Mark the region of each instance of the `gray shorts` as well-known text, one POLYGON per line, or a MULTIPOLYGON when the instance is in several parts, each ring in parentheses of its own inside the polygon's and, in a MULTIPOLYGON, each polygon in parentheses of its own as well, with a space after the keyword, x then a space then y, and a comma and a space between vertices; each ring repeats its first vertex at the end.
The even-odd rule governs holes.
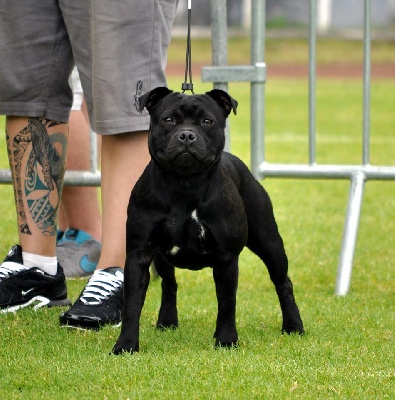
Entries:
POLYGON ((166 81, 164 72, 167 48, 171 37, 170 33, 179 0, 19 0, 0 3, 0 114, 31 117, 41 117, 62 122, 68 121, 73 98, 69 82, 69 77, 75 62, 78 69, 93 131, 102 134, 114 134, 148 129, 149 118, 146 113, 141 114, 136 110, 135 103, 137 97, 157 86, 166 86, 166 81))

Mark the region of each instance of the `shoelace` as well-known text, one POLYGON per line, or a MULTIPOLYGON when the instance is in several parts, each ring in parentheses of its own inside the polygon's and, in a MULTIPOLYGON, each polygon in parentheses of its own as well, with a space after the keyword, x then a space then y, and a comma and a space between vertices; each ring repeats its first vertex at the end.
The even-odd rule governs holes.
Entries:
POLYGON ((7 262, 3 262, 0 266, 0 281, 3 279, 7 278, 23 270, 24 270, 28 269, 22 264, 16 263, 17 262, 5 261, 7 262))
POLYGON ((107 299, 111 294, 123 284, 123 274, 115 275, 111 274, 105 271, 95 271, 95 272, 90 279, 87 284, 80 299, 84 304, 89 305, 96 305, 100 304, 103 300, 107 299))

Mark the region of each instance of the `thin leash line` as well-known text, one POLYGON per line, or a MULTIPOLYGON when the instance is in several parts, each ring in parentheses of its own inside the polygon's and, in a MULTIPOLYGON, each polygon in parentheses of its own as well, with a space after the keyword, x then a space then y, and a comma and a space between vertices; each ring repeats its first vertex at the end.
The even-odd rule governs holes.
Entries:
POLYGON ((194 94, 193 88, 192 75, 191 52, 191 6, 192 0, 188 0, 188 17, 187 34, 186 57, 186 62, 184 82, 182 85, 182 89, 183 93, 188 90, 189 90, 194 94), (189 83, 188 80, 188 74, 189 76, 189 83))

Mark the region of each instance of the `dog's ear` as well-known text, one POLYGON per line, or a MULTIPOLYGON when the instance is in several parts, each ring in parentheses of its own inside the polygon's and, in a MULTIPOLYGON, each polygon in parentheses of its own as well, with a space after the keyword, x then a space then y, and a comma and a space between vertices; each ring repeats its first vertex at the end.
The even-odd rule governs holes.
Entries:
POLYGON ((205 93, 207 95, 214 99, 224 110, 226 112, 226 116, 228 116, 232 110, 236 115, 237 105, 238 107, 238 102, 234 99, 227 93, 224 91, 217 89, 215 89, 205 93))
POLYGON ((139 107, 138 111, 140 111, 140 112, 145 108, 150 112, 153 107, 163 98, 173 92, 173 91, 169 89, 166 87, 158 87, 154 89, 139 97, 139 107))

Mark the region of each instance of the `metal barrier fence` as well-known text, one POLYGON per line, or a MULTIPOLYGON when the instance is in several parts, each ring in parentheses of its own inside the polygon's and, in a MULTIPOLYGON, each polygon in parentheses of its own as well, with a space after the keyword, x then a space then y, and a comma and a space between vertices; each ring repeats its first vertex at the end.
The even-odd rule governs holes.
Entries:
POLYGON ((363 87, 362 160, 360 165, 319 165, 316 161, 316 46, 317 0, 309 0, 309 105, 309 127, 308 131, 309 151, 309 161, 307 165, 297 164, 277 164, 265 162, 264 105, 264 87, 266 72, 264 59, 265 17, 265 0, 251 0, 251 64, 247 66, 227 66, 226 25, 226 0, 211 0, 212 24, 213 66, 203 68, 202 77, 203 81, 213 82, 217 88, 227 89, 227 83, 233 81, 240 81, 251 82, 251 168, 255 176, 260 179, 269 177, 286 178, 321 179, 349 179, 351 184, 338 268, 335 291, 335 295, 345 295, 349 291, 353 261, 365 184, 366 180, 395 180, 395 166, 374 166, 370 164, 370 50, 371 32, 370 28, 371 8, 371 0, 364 0, 364 60, 363 87))
MULTIPOLYGON (((309 164, 275 164, 265 162, 264 101, 264 86, 266 79, 266 66, 264 61, 265 39, 265 0, 251 0, 251 65, 227 66, 227 27, 226 0, 211 0, 212 38, 212 66, 202 67, 202 81, 212 82, 217 89, 228 90, 228 82, 250 82, 251 110, 251 170, 258 179, 270 177, 312 179, 350 179, 350 190, 335 289, 336 295, 345 295, 349 290, 355 248, 365 184, 366 180, 395 180, 395 166, 374 166, 370 164, 370 42, 371 38, 370 25, 371 0, 364 0, 364 66, 363 83, 362 160, 360 165, 320 165, 316 163, 316 44, 317 0, 309 0, 309 105, 309 127, 308 131, 309 143, 309 164)), ((66 171, 65 184, 79 186, 100 186, 100 174, 97 164, 97 154, 96 135, 91 132, 91 171, 66 171)), ((9 170, 0 170, 0 183, 11 183, 11 175, 9 170)), ((227 130, 227 151, 230 147, 230 136, 227 130)))

